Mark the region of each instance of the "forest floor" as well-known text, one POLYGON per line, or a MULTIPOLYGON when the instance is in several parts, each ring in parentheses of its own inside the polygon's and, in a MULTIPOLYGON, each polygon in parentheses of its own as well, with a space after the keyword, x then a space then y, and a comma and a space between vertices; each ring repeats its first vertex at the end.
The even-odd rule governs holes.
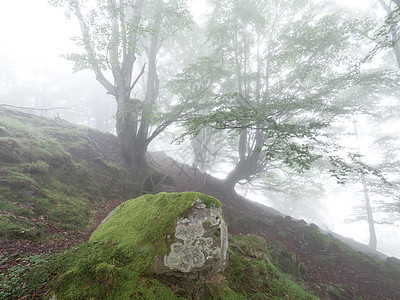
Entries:
MULTIPOLYGON (((314 258, 319 254, 311 251, 309 247, 299 247, 303 244, 304 237, 298 236, 294 239, 280 239, 277 231, 271 230, 259 230, 255 232, 250 229, 242 230, 236 227, 229 229, 231 234, 248 233, 255 233, 265 238, 268 243, 278 240, 285 244, 289 251, 296 253, 297 259, 306 265, 310 278, 307 284, 314 293, 322 299, 357 299, 354 295, 362 299, 389 299, 394 300, 399 299, 397 288, 399 279, 392 279, 376 277, 371 279, 371 274, 337 259, 334 267, 320 262, 314 258), (326 289, 331 286, 340 286, 341 294, 346 298, 338 298, 326 293, 326 289)), ((248 200, 234 192, 224 190, 219 180, 186 165, 177 163, 162 153, 154 153, 150 156, 160 170, 169 174, 174 178, 177 191, 196 191, 213 196, 221 201, 223 205, 258 218, 266 218, 273 215, 280 215, 280 213, 272 209, 248 200)), ((5 258, 0 266, 0 274, 15 265, 24 265, 29 266, 29 262, 23 258, 28 255, 49 254, 68 249, 87 240, 100 223, 114 208, 120 204, 120 200, 111 199, 99 204, 95 212, 94 220, 91 227, 80 232, 68 232, 50 225, 47 226, 46 236, 53 239, 46 242, 23 240, 25 241, 1 241, 0 246, 0 257, 5 258)), ((276 228, 289 231, 287 218, 281 217, 282 222, 276 228)))
POLYGON ((51 254, 69 249, 76 245, 87 241, 92 233, 112 210, 123 202, 117 199, 110 199, 110 200, 99 203, 95 211, 93 221, 91 226, 79 232, 63 230, 54 226, 50 223, 46 223, 45 235, 50 241, 26 240, 3 240, 0 244, 0 257, 5 257, 7 253, 7 259, 4 259, 0 265, 0 273, 4 272, 8 269, 16 265, 26 264, 27 268, 31 263, 23 258, 27 256, 46 254, 51 254))

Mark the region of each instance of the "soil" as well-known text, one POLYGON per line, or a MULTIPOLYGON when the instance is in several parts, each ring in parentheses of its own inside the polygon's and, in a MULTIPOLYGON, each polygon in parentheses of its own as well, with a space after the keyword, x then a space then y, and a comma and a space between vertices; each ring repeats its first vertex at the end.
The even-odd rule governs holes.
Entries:
MULTIPOLYGON (((339 259, 334 267, 323 264, 315 260, 315 255, 321 252, 309 247, 300 247, 302 237, 297 235, 295 239, 285 239, 280 241, 285 244, 289 251, 296 253, 297 259, 307 266, 310 278, 308 285, 320 299, 355 299, 355 295, 364 300, 389 299, 394 300, 400 297, 398 288, 400 279, 375 278, 356 267, 343 262, 339 259), (338 298, 327 292, 328 286, 338 285, 342 286, 342 295, 346 298, 338 298)), ((177 163, 162 153, 152 153, 150 157, 160 170, 168 173, 175 181, 175 187, 178 192, 185 191, 198 191, 215 197, 221 201, 225 207, 259 218, 267 218, 271 216, 281 216, 280 230, 291 230, 288 226, 290 218, 284 216, 272 209, 246 199, 234 192, 225 190, 223 186, 222 181, 202 173, 198 170, 189 166, 177 163)), ((88 240, 92 232, 108 214, 112 210, 122 202, 119 200, 111 199, 99 204, 94 217, 93 226, 81 232, 72 232, 64 231, 48 224, 46 235, 52 237, 51 241, 46 242, 32 241, 3 241, 0 245, 0 255, 5 254, 9 257, 0 267, 0 272, 4 272, 13 265, 24 263, 23 257, 27 255, 34 255, 44 253, 53 253, 64 250, 88 240)), ((255 233, 265 238, 268 243, 279 239, 278 232, 271 230, 264 230, 256 232, 235 227, 230 229, 230 234, 249 233, 255 233)))

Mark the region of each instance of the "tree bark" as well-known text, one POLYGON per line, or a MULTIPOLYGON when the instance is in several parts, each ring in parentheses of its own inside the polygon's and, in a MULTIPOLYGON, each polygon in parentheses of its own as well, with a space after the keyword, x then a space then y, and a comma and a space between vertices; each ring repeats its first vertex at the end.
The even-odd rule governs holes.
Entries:
POLYGON ((255 141, 254 146, 247 150, 248 145, 247 134, 247 129, 246 132, 246 138, 242 131, 239 141, 239 161, 231 172, 229 172, 227 176, 224 180, 225 188, 233 190, 239 181, 249 179, 250 177, 259 173, 263 166, 263 160, 262 154, 260 150, 262 148, 264 140, 264 133, 260 130, 256 130, 254 138, 255 141))
MULTIPOLYGON (((371 205, 371 201, 370 201, 368 188, 365 176, 364 174, 360 174, 360 180, 363 187, 363 191, 367 216, 367 219, 369 227, 369 247, 374 250, 376 250, 377 246, 377 240, 375 228, 375 223, 373 218, 373 214, 371 205)), ((361 149, 356 121, 354 121, 354 131, 356 136, 357 142, 357 146, 359 154, 361 154, 361 149)))
POLYGON ((159 48, 159 37, 161 26, 163 3, 161 0, 158 0, 155 13, 154 20, 153 29, 152 27, 153 34, 147 54, 148 60, 148 65, 146 93, 142 115, 142 119, 138 133, 138 138, 141 140, 146 140, 149 134, 150 118, 152 111, 153 106, 157 99, 159 94, 159 80, 157 72, 157 56, 159 48))
POLYGON ((365 177, 362 173, 360 176, 360 180, 362 184, 363 188, 364 197, 368 223, 369 227, 369 247, 374 250, 378 249, 377 248, 377 240, 373 216, 370 199, 369 197, 369 193, 365 177))
POLYGON ((400 0, 392 0, 394 4, 395 3, 399 8, 400 6, 400 0))
POLYGON ((119 99, 117 97, 117 106, 116 123, 117 135, 119 140, 121 155, 128 166, 134 169, 144 169, 148 166, 145 159, 145 155, 147 148, 147 141, 138 139, 137 134, 137 127, 139 115, 141 108, 141 104, 139 100, 131 99, 127 96, 119 99))
MULTIPOLYGON (((400 47, 398 42, 399 38, 398 33, 394 30, 392 30, 392 35, 393 49, 397 64, 397 65, 400 70, 400 47)), ((391 7, 382 0, 378 0, 387 13, 388 14, 390 14, 392 11, 391 7)), ((398 1, 393 1, 396 5, 400 7, 400 0, 396 0, 398 1)))

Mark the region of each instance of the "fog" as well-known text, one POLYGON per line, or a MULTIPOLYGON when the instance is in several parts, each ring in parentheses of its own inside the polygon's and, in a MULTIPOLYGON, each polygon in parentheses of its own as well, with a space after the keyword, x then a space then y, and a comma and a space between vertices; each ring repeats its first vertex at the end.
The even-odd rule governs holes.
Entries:
MULTIPOLYGON (((378 43, 371 38, 384 22, 385 12, 378 1, 315 1, 326 9, 325 16, 310 19, 310 24, 339 13, 342 26, 345 18, 368 21, 369 37, 361 41, 363 32, 347 40, 339 35, 335 41, 339 44, 324 48, 328 52, 339 48, 332 58, 317 57, 318 62, 310 63, 311 68, 328 68, 331 58, 335 68, 320 72, 325 76, 338 76, 348 70, 350 65, 362 64, 359 70, 362 76, 352 82, 338 82, 342 89, 333 93, 326 92, 323 87, 315 91, 311 83, 319 76, 317 72, 303 85, 309 85, 305 91, 294 95, 305 102, 317 94, 336 105, 342 104, 343 115, 335 117, 318 138, 331 143, 337 157, 346 157, 347 153, 359 153, 362 164, 353 164, 358 167, 368 165, 380 171, 391 184, 386 186, 374 171, 347 174, 342 184, 338 184, 343 178, 336 177, 317 161, 311 161, 312 168, 304 167, 308 160, 300 162, 300 172, 289 162, 286 166, 276 163, 262 166, 263 171, 252 174, 245 179, 239 178, 236 190, 250 199, 265 204, 293 217, 315 223, 328 231, 332 231, 365 244, 369 243, 369 230, 365 208, 365 191, 359 174, 365 175, 375 223, 378 250, 387 255, 400 258, 400 219, 398 183, 399 141, 400 126, 398 118, 399 104, 398 68, 392 48, 379 49, 372 59, 363 64, 360 63, 378 43), (347 110, 360 109, 352 116, 347 110), (356 132, 353 121, 357 121, 356 132)), ((64 7, 51 7, 46 0, 22 0, 4 2, 0 14, 0 34, 1 38, 0 59, 0 104, 14 106, 23 111, 84 125, 115 134, 116 101, 97 80, 92 69, 73 73, 74 63, 61 56, 75 52, 84 53, 69 38, 82 35, 76 19, 66 20, 64 7)), ((213 54, 206 44, 207 14, 212 13, 212 5, 194 0, 188 5, 197 25, 193 25, 194 33, 186 32, 160 50, 158 59, 160 84, 159 109, 160 115, 167 114, 170 107, 194 96, 184 89, 197 88, 202 84, 211 88, 208 92, 202 91, 201 98, 215 97, 224 93, 233 95, 235 75, 225 78, 216 74, 211 82, 199 83, 194 74, 190 84, 180 85, 180 81, 173 81, 180 72, 180 79, 193 76, 183 70, 198 58, 213 54)), ((225 178, 240 160, 233 128, 244 123, 227 124, 227 133, 212 134, 211 140, 200 140, 201 145, 207 145, 207 161, 200 162, 188 134, 180 143, 176 140, 186 131, 182 118, 175 121, 149 144, 149 151, 164 151, 176 160, 199 167, 203 171, 219 178, 225 178)), ((271 76, 269 83, 273 95, 278 89, 285 90, 289 81, 299 90, 305 87, 293 79, 313 71, 304 69, 295 74, 296 56, 288 51, 285 56, 268 58, 262 63, 271 64, 270 72, 281 69, 282 78, 271 76)), ((290 45, 296 50, 296 44, 305 41, 285 27, 284 17, 276 27, 292 37, 293 41, 278 34, 272 45, 278 54, 288 50, 280 48, 290 45)), ((248 80, 253 80, 257 70, 257 48, 254 43, 240 59, 250 64, 244 72, 251 70, 248 80)), ((131 98, 144 99, 147 70, 132 91, 131 98)), ((304 113, 295 120, 322 120, 316 111, 304 113)), ((256 33, 252 42, 259 38, 258 51, 268 51, 268 46, 261 33, 256 33)), ((135 75, 139 73, 147 58, 143 51, 138 57, 135 75)), ((298 134, 294 139, 311 141, 317 137, 308 132, 298 134)), ((253 89, 262 83, 243 83, 244 89, 253 89)), ((217 68, 211 68, 197 72, 202 76, 217 68)), ((256 25, 249 24, 244 30, 258 30, 256 25)), ((216 45, 225 37, 219 32, 220 36, 213 41, 216 45)), ((257 135, 256 130, 246 135, 248 140, 257 135)), ((355 20, 352 24, 356 29, 364 25, 355 20)), ((297 159, 282 154, 282 161, 297 159)), ((112 80, 111 72, 105 71, 106 78, 112 80)), ((321 44, 331 42, 326 36, 321 44)), ((249 91, 249 95, 255 98, 257 93, 249 91)), ((210 24, 220 30, 221 24, 210 24)), ((261 150, 261 154, 268 155, 268 150, 261 150)), ((156 130, 159 123, 154 123, 152 129, 156 130)), ((306 16, 294 15, 295 20, 306 16)), ((229 48, 224 55, 229 58, 229 48)))

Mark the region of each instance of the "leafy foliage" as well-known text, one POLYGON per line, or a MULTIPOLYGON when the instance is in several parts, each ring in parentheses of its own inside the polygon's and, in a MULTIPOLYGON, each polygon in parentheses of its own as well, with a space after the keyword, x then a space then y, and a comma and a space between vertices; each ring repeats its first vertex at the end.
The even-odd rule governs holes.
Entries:
MULTIPOLYGON (((207 98, 199 97, 200 106, 197 115, 185 122, 187 130, 181 137, 181 141, 188 135, 193 138, 208 127, 218 131, 225 131, 221 135, 228 135, 229 144, 224 145, 232 152, 237 151, 237 155, 233 155, 231 162, 237 167, 227 176, 235 182, 252 178, 269 169, 283 164, 301 172, 309 169, 314 162, 327 154, 319 149, 327 145, 318 138, 324 135, 324 131, 339 116, 354 113, 356 108, 351 102, 346 104, 341 98, 341 93, 350 87, 367 84, 368 76, 376 78, 377 74, 367 76, 360 73, 357 63, 357 57, 351 57, 347 50, 356 46, 362 39, 361 28, 363 23, 356 19, 344 19, 341 12, 321 14, 322 7, 307 1, 294 1, 289 4, 276 1, 238 1, 220 2, 213 3, 214 9, 208 22, 208 40, 213 52, 199 64, 188 67, 172 83, 182 95, 193 95, 192 91, 197 89, 189 84, 186 90, 183 83, 192 81, 196 86, 208 87, 207 98)), ((348 173, 344 169, 350 166, 342 164, 343 175, 348 173)), ((331 163, 336 161, 331 154, 331 163)), ((337 163, 331 170, 337 170, 337 163)))

